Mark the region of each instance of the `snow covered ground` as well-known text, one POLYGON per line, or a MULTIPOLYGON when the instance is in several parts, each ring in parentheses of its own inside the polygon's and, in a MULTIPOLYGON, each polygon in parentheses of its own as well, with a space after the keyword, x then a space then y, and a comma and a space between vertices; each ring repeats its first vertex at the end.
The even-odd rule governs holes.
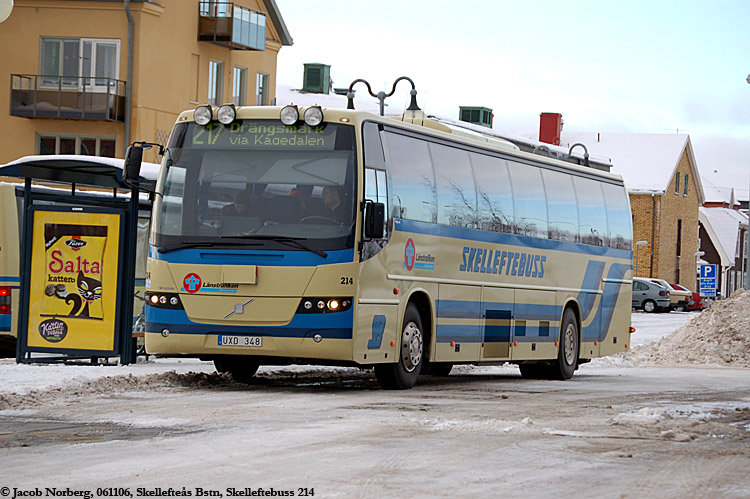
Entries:
MULTIPOLYGON (((584 364, 571 381, 523 380, 516 366, 458 366, 448 378, 423 377, 411 391, 379 390, 371 372, 348 368, 292 367, 263 368, 254 382, 245 386, 214 372, 213 364, 194 360, 161 359, 128 366, 34 366, 0 362, 0 496, 12 498, 13 488, 51 498, 45 488, 56 488, 54 496, 113 497, 176 497, 175 491, 223 498, 241 495, 281 495, 328 497, 554 497, 750 497, 750 370, 700 365, 639 366, 623 363, 584 364)), ((652 342, 683 325, 694 313, 633 314, 633 344, 652 342)))

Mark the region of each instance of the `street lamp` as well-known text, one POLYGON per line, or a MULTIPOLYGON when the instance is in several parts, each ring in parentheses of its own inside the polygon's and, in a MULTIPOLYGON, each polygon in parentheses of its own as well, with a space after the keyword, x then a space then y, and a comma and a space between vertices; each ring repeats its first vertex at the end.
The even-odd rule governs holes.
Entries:
POLYGON ((378 92, 378 94, 373 93, 369 83, 363 79, 355 79, 350 85, 347 94, 347 109, 354 109, 354 93, 353 88, 356 83, 364 83, 371 96, 377 98, 379 101, 380 116, 384 116, 384 105, 385 98, 392 96, 395 92, 396 86, 400 81, 405 80, 411 84, 412 88, 410 92, 411 97, 410 104, 406 111, 419 111, 420 109, 417 104, 416 99, 417 92, 414 83, 410 78, 403 76, 396 79, 393 85, 391 92, 387 94, 383 91, 378 92))
POLYGON ((636 267, 635 271, 634 276, 638 276, 638 268, 639 258, 638 260, 639 248, 641 246, 643 246, 648 244, 648 242, 644 240, 636 242, 636 267))

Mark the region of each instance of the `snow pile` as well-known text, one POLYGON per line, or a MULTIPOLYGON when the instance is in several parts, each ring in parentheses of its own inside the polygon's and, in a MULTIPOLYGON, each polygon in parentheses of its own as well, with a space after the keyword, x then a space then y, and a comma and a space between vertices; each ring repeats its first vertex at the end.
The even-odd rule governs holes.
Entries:
POLYGON ((704 311, 670 334, 652 343, 633 348, 625 357, 639 365, 659 365, 704 364, 738 367, 750 367, 750 291, 738 290, 729 299, 715 302, 711 308, 704 311))

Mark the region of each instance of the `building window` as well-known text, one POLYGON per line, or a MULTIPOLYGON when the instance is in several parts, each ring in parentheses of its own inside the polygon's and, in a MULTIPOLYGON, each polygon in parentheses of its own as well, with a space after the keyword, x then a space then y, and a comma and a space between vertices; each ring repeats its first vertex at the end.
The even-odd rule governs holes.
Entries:
POLYGON ((209 77, 208 100, 208 105, 217 106, 221 105, 222 101, 223 75, 223 62, 212 60, 209 61, 209 77))
POLYGON ((62 135, 48 134, 46 135, 38 135, 36 148, 37 154, 44 155, 69 154, 75 154, 108 157, 115 157, 116 149, 116 137, 108 137, 62 135))
POLYGON ((256 105, 260 106, 264 106, 268 105, 269 101, 268 97, 269 75, 264 73, 257 73, 256 92, 256 105))
POLYGON ((686 196, 688 195, 688 174, 685 174, 684 176, 683 191, 683 195, 686 196))
POLYGON ((120 39, 105 39, 77 38, 73 39, 51 38, 42 37, 41 42, 39 70, 42 77, 41 82, 42 86, 85 87, 93 91, 106 91, 108 87, 115 86, 119 71, 119 61, 120 39))
POLYGON ((235 66, 233 73, 233 90, 232 103, 238 106, 242 106, 246 105, 247 72, 246 68, 235 66))
POLYGON ((678 171, 675 175, 675 194, 679 194, 679 191, 680 175, 678 171))

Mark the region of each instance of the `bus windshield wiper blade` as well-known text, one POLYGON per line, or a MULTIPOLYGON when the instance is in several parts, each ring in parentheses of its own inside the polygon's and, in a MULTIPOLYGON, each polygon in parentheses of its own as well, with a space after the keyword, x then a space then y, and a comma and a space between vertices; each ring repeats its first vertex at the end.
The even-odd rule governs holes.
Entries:
POLYGON ((324 258, 327 258, 328 254, 323 250, 311 248, 308 246, 300 242, 307 240, 307 238, 283 236, 263 235, 251 235, 231 236, 222 236, 222 238, 239 239, 247 239, 268 240, 278 242, 304 250, 312 252, 324 258))
POLYGON ((162 247, 157 250, 160 253, 164 253, 180 249, 203 247, 207 248, 217 246, 257 246, 257 244, 235 241, 236 242, 226 241, 196 241, 198 242, 183 241, 183 242, 172 245, 162 247))

